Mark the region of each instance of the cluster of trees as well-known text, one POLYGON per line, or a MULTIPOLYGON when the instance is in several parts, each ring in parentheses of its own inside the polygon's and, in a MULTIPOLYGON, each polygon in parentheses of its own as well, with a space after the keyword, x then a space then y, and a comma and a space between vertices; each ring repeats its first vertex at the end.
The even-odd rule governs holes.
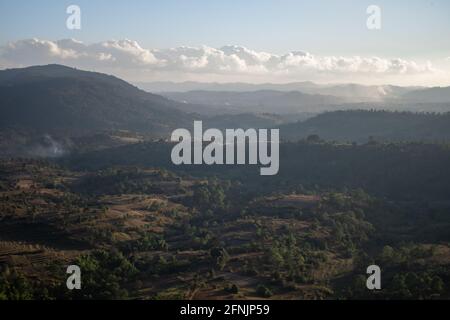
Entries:
POLYGON ((8 267, 0 272, 0 300, 30 300, 36 298, 36 293, 33 287, 25 277, 14 270, 10 270, 8 267))
POLYGON ((224 186, 220 184, 217 180, 213 180, 209 182, 210 183, 197 185, 194 189, 193 200, 193 206, 194 206, 201 210, 209 210, 213 212, 224 211, 227 207, 227 201, 226 192, 229 186, 224 186))
POLYGON ((450 170, 447 165, 450 161, 450 147, 446 144, 404 143, 382 143, 358 145, 327 142, 321 143, 313 143, 306 141, 280 143, 280 171, 276 176, 261 177, 256 166, 208 166, 204 165, 188 166, 175 166, 166 155, 170 154, 172 144, 162 142, 144 143, 105 150, 101 152, 88 153, 63 160, 62 163, 72 168, 83 169, 98 169, 119 165, 151 167, 162 167, 174 172, 201 177, 210 177, 214 176, 241 183, 246 191, 255 194, 266 194, 274 192, 284 192, 300 185, 309 190, 332 189, 340 190, 361 188, 372 194, 398 200, 447 200, 450 196, 450 170))
POLYGON ((292 141, 307 137, 313 133, 328 140, 334 140, 342 142, 350 142, 365 143, 371 140, 388 141, 425 141, 430 142, 441 141, 449 141, 450 137, 450 113, 417 113, 402 111, 368 110, 347 110, 343 111, 326 112, 303 122, 288 124, 281 126, 281 138, 292 141))
MULTIPOLYGON (((105 170, 88 175, 76 184, 71 186, 74 191, 87 195, 122 194, 145 194, 164 193, 162 182, 180 182, 181 178, 178 177, 173 173, 163 169, 156 169, 150 172, 145 172, 137 167, 121 167, 119 168, 109 168, 105 170)), ((181 192, 183 191, 178 184, 177 189, 173 192, 181 192)))
MULTIPOLYGON (((446 283, 449 276, 448 270, 409 271, 404 271, 398 270, 395 274, 383 278, 382 283, 385 284, 380 291, 372 291, 366 290, 366 276, 362 275, 355 276, 349 286, 347 286, 344 292, 339 295, 339 297, 349 299, 400 299, 404 300, 411 299, 442 299, 448 297, 450 289, 446 283)), ((387 273, 389 275, 389 270, 385 270, 383 274, 387 273)))
POLYGON ((424 299, 441 298, 441 295, 445 293, 448 289, 445 285, 444 280, 438 275, 433 272, 407 272, 396 274, 388 284, 387 291, 385 295, 393 299, 397 298, 406 299, 424 299))
POLYGON ((119 299, 128 298, 128 291, 125 286, 131 282, 136 278, 138 271, 134 265, 118 250, 114 250, 106 251, 101 249, 90 254, 79 257, 75 263, 83 272, 82 290, 75 290, 71 291, 73 299, 119 299))
POLYGON ((125 249, 130 252, 149 251, 160 251, 158 250, 167 251, 169 248, 169 246, 162 235, 153 233, 145 232, 141 237, 134 241, 128 242, 125 245, 125 249))
POLYGON ((66 281, 64 277, 65 273, 64 271, 67 266, 60 263, 52 262, 51 266, 59 275, 54 280, 50 281, 31 280, 23 274, 14 269, 6 268, 0 271, 0 300, 42 300, 65 299, 125 299, 129 298, 129 286, 136 278, 138 274, 138 270, 130 260, 119 251, 113 249, 111 250, 96 250, 89 254, 83 255, 77 258, 73 263, 79 266, 82 271, 82 290, 73 290, 69 291, 66 286, 66 281))

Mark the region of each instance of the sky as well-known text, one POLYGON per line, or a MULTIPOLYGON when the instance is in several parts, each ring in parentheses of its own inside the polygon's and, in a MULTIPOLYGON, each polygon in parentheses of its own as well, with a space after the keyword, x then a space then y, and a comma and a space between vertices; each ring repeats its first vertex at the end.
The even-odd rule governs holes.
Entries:
POLYGON ((215 81, 272 82, 313 81, 322 83, 337 82, 355 82, 367 84, 434 85, 450 86, 450 0, 316 0, 312 1, 284 0, 127 0, 54 1, 2 0, 0 4, 0 68, 21 67, 36 64, 57 63, 114 74, 130 81, 180 81, 191 80, 207 82, 215 81), (66 21, 70 15, 65 11, 69 5, 77 5, 81 10, 81 30, 67 29, 66 21), (380 7, 381 29, 369 30, 366 22, 371 14, 366 11, 371 4, 380 7))

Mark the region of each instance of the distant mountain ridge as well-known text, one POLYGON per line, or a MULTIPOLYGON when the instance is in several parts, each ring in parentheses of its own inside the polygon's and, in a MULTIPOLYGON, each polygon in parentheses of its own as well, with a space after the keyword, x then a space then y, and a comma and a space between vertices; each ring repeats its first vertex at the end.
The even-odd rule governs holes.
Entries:
POLYGON ((325 95, 329 95, 347 99, 346 102, 380 101, 388 98, 393 99, 401 98, 405 94, 411 91, 422 89, 422 87, 404 87, 389 85, 371 85, 349 84, 318 84, 308 81, 279 84, 269 83, 256 84, 244 83, 204 83, 189 81, 180 83, 170 82, 162 82, 136 83, 137 86, 145 90, 152 92, 160 93, 165 96, 167 93, 197 91, 216 91, 239 92, 251 92, 268 90, 271 91, 280 91, 285 92, 296 91, 307 94, 325 95))
POLYGON ((281 139, 294 141, 307 138, 308 136, 317 135, 321 138, 327 140, 334 140, 344 142, 350 142, 365 143, 372 139, 376 141, 410 141, 435 142, 450 141, 450 113, 439 114, 437 113, 421 113, 399 112, 356 110, 347 111, 337 111, 324 113, 302 122, 292 123, 279 126, 281 139))
POLYGON ((73 134, 105 130, 133 130, 157 134, 164 134, 177 127, 191 123, 192 116, 179 110, 183 105, 163 97, 148 93, 116 77, 94 72, 83 71, 60 65, 49 65, 16 69, 0 70, 0 128, 11 127, 17 127, 31 129, 40 132, 69 132, 73 134))
POLYGON ((163 94, 168 98, 176 101, 194 105, 204 105, 210 108, 235 111, 237 113, 245 113, 249 112, 258 113, 272 113, 283 114, 310 111, 315 111, 320 107, 326 105, 332 105, 345 103, 346 99, 333 96, 310 94, 303 93, 298 91, 287 91, 289 92, 270 90, 258 90, 260 91, 246 92, 216 91, 197 91, 169 93, 163 94))
POLYGON ((430 88, 408 92, 403 95, 403 99, 404 98, 411 101, 429 103, 445 103, 450 102, 450 87, 434 87, 430 88))
MULTIPOLYGON (((281 126, 282 138, 291 139, 303 138, 311 134, 317 134, 326 139, 365 142, 370 135, 382 139, 426 141, 448 140, 450 136, 449 114, 418 114, 399 112, 341 111, 325 113, 303 122, 284 124, 313 116, 319 112, 358 108, 358 104, 345 104, 346 98, 333 95, 313 94, 296 91, 261 90, 255 91, 198 91, 166 93, 169 98, 147 92, 111 75, 79 70, 61 65, 48 65, 0 71, 0 130, 22 129, 42 135, 66 133, 70 136, 96 133, 101 131, 126 130, 145 133, 157 137, 167 137, 174 128, 191 128, 194 120, 205 120, 205 124, 220 128, 229 127, 258 127, 281 126)), ((391 86, 383 86, 384 89, 403 97, 404 101, 424 100, 424 105, 416 107, 427 112, 426 100, 447 100, 450 88, 433 88, 414 90, 391 86)), ((298 83, 311 90, 318 86, 308 82, 298 83)), ((358 90, 366 86, 346 85, 347 89, 358 90)), ((376 104, 370 102, 359 108, 369 109, 376 104)), ((445 112, 447 105, 439 106, 445 112)), ((338 87, 323 87, 328 90, 338 87)))

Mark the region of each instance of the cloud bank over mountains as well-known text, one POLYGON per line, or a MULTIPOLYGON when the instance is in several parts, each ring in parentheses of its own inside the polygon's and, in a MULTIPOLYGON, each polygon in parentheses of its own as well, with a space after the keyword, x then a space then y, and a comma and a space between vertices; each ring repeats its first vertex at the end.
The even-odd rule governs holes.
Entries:
POLYGON ((59 63, 80 68, 112 73, 132 81, 161 80, 235 81, 239 80, 260 81, 306 80, 321 81, 336 81, 336 79, 353 79, 364 82, 364 79, 396 79, 416 77, 426 78, 435 76, 443 72, 428 62, 418 62, 401 58, 389 59, 379 57, 341 56, 319 56, 303 51, 295 51, 280 55, 252 50, 241 46, 227 46, 216 48, 206 46, 192 47, 179 47, 167 49, 144 48, 135 40, 110 40, 102 42, 87 44, 74 39, 66 39, 54 41, 34 38, 12 42, 0 47, 0 68, 17 67, 41 64, 59 63))

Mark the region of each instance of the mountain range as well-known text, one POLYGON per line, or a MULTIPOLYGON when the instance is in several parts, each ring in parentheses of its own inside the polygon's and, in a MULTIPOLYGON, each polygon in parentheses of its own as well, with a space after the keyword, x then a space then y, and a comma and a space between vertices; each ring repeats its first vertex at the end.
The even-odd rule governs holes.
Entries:
POLYGON ((407 101, 411 101, 421 103, 446 103, 450 102, 450 87, 435 87, 431 88, 428 88, 420 90, 416 90, 408 92, 403 95, 403 98, 407 100, 407 101))
POLYGON ((297 91, 292 91, 260 90, 258 91, 245 92, 221 91, 195 91, 183 92, 163 93, 164 96, 170 99, 187 104, 208 106, 209 110, 213 110, 217 113, 245 113, 249 112, 256 113, 294 114, 301 112, 318 112, 325 106, 343 104, 348 101, 344 98, 329 95, 309 94, 297 91))
POLYGON ((20 69, 11 69, 0 71, 0 128, 25 128, 47 133, 58 132, 65 132, 75 135, 104 130, 134 130, 156 134, 165 134, 174 128, 192 123, 193 116, 181 111, 183 105, 160 96, 146 92, 116 77, 99 73, 83 71, 59 65, 48 65, 46 66, 36 66, 20 69))
MULTIPOLYGON (((304 139, 309 135, 318 135, 325 139, 344 141, 366 142, 369 136, 382 140, 406 140, 423 141, 450 140, 448 111, 450 111, 450 88, 405 88, 390 86, 379 87, 355 85, 322 86, 307 82, 283 85, 268 85, 263 89, 262 85, 239 84, 213 85, 208 89, 221 87, 223 91, 201 90, 182 92, 165 92, 163 96, 147 92, 116 77, 100 73, 84 71, 60 65, 48 65, 0 71, 0 146, 4 154, 14 153, 18 145, 26 146, 22 149, 39 151, 33 153, 59 155, 67 143, 62 140, 88 136, 97 137, 84 142, 83 146, 99 144, 97 134, 107 132, 128 132, 119 137, 119 141, 140 141, 141 136, 167 139, 174 128, 191 128, 194 120, 204 120, 205 127, 224 128, 281 128, 281 139, 290 140, 304 139), (367 101, 358 103, 348 103, 348 96, 352 92, 357 96, 381 94, 381 88, 383 96, 400 97, 382 102, 367 101), (418 114, 407 112, 367 111, 373 109, 429 112, 418 114), (257 89, 256 91, 241 91, 237 89, 257 89), (303 91, 291 90, 301 86, 303 91)), ((117 144, 117 138, 112 143, 108 137, 103 137, 101 144, 106 147, 117 144)))
POLYGON ((372 85, 350 84, 317 84, 309 81, 278 84, 270 83, 255 84, 247 83, 206 83, 187 81, 189 82, 144 82, 136 83, 137 86, 147 91, 158 93, 165 95, 175 92, 204 91, 250 92, 261 91, 278 91, 287 92, 296 91, 308 94, 337 96, 335 97, 346 98, 346 102, 379 101, 389 99, 400 98, 409 92, 424 89, 423 87, 403 87, 391 85, 372 85))

